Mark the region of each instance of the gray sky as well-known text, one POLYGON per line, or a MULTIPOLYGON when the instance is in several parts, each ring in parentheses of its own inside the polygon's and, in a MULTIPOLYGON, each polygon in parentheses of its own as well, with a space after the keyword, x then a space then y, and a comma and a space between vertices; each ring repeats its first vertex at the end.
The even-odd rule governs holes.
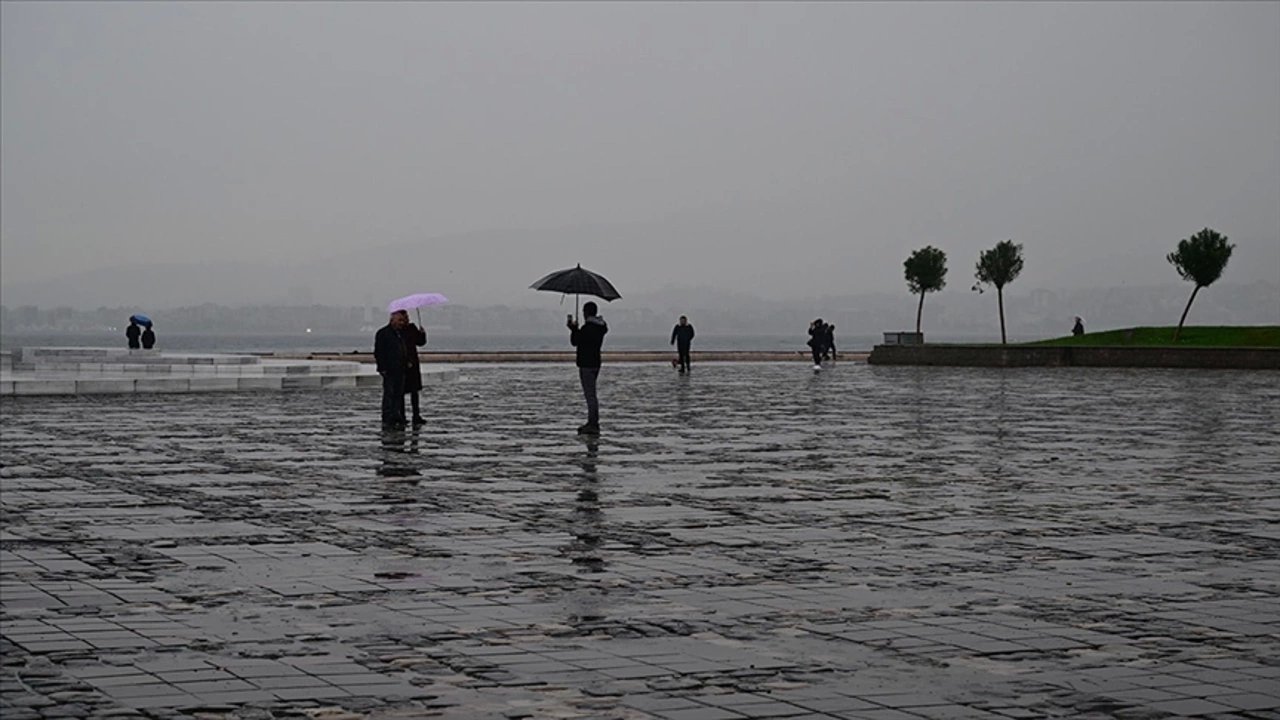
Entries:
MULTIPOLYGON (((1229 235, 1238 248, 1224 281, 1280 280, 1280 3, 928 3, 626 4, 40 3, 0 5, 0 281, 7 305, 61 290, 104 305, 147 294, 148 264, 247 262, 280 269, 281 284, 309 287, 318 300, 377 298, 396 290, 440 290, 463 302, 506 297, 548 271, 578 262, 609 275, 625 294, 673 283, 768 287, 774 296, 903 289, 901 262, 911 250, 930 243, 950 253, 950 292, 968 291, 978 251, 1008 237, 1027 246, 1023 285, 1070 288, 1177 281, 1163 254, 1206 224, 1229 235), (316 269, 316 261, 344 264, 360 254, 399 273, 385 287, 376 276, 316 269)), ((246 291, 216 268, 190 302, 234 300, 246 291)))

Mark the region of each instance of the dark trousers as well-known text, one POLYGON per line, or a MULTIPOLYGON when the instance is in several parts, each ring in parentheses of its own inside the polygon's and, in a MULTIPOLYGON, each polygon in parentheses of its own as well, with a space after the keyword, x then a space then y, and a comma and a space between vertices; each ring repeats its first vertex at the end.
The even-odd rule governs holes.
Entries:
POLYGON ((409 395, 411 402, 412 414, 414 418, 420 417, 420 400, 418 391, 411 391, 409 395))
POLYGON ((588 410, 588 425, 599 425, 599 416, 597 390, 597 384, 600 368, 579 368, 579 373, 584 395, 588 410))
POLYGON ((813 362, 815 366, 821 365, 822 357, 822 349, 819 345, 815 345, 811 348, 812 350, 813 362))
POLYGON ((383 424, 402 423, 406 422, 404 405, 405 387, 405 375, 401 373, 385 373, 382 375, 383 387, 381 418, 383 424))
POLYGON ((686 346, 682 347, 678 346, 678 360, 679 366, 682 371, 688 371, 690 368, 690 348, 686 346))

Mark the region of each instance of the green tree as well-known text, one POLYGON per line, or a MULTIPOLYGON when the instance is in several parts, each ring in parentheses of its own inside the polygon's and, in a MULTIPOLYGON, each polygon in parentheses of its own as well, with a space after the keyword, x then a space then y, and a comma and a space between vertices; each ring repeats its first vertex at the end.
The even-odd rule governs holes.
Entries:
POLYGON ((1183 279, 1194 282, 1195 286, 1174 333, 1173 341, 1177 342, 1190 308, 1199 290, 1212 284, 1221 276, 1235 247, 1227 242, 1228 238, 1207 227, 1191 237, 1180 241, 1175 252, 1169 254, 1165 257, 1175 268, 1183 279))
POLYGON ((1002 344, 1007 342, 1003 305, 1003 287, 1014 280, 1023 269, 1022 245, 1009 240, 1000 242, 990 250, 982 252, 976 266, 976 277, 979 284, 974 287, 980 291, 980 285, 985 284, 992 285, 997 288, 1002 344))
POLYGON ((945 287, 946 265, 946 253, 929 245, 912 253, 904 263, 906 282, 912 293, 920 295, 917 313, 916 330, 917 335, 921 332, 922 309, 926 293, 939 291, 945 287))

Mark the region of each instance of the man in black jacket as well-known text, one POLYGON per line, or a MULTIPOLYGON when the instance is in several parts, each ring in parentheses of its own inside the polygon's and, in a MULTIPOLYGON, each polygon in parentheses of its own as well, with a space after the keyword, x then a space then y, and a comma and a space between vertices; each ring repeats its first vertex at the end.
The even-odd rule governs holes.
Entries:
POLYGON ((691 369, 690 362, 690 346, 695 334, 693 326, 688 323, 687 317, 682 315, 679 319, 678 323, 673 329, 670 343, 677 346, 678 356, 679 372, 683 374, 691 369))
POLYGON ((580 328, 574 317, 567 320, 567 325, 571 332, 570 339, 571 344, 576 347, 576 362, 588 410, 588 422, 578 428, 579 434, 599 435, 599 417, 596 387, 601 365, 601 349, 608 327, 603 318, 597 315, 598 308, 594 302, 587 302, 583 307, 584 322, 580 328))
POLYGON ((383 389, 381 413, 383 428, 404 428, 406 424, 404 401, 406 376, 406 347, 401 334, 402 330, 408 323, 408 314, 404 311, 396 311, 390 315, 389 323, 377 331, 375 338, 374 353, 377 369, 382 378, 383 389))
POLYGON ((141 329, 137 322, 131 319, 130 323, 125 332, 129 349, 141 349, 140 341, 141 329))

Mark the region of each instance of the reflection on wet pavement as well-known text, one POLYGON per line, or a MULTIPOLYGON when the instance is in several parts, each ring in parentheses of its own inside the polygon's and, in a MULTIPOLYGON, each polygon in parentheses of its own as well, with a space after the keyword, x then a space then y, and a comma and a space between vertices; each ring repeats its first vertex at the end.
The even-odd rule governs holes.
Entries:
POLYGON ((112 716, 626 718, 1280 717, 1280 490, 1280 377, 1273 373, 1064 369, 997 370, 884 368, 845 363, 817 376, 794 364, 703 365, 686 377, 659 366, 607 366, 601 378, 602 437, 575 436, 583 411, 576 373, 557 366, 482 367, 426 395, 429 425, 387 433, 378 427, 376 393, 19 399, 4 402, 0 499, 1 711, 5 719, 112 716))

